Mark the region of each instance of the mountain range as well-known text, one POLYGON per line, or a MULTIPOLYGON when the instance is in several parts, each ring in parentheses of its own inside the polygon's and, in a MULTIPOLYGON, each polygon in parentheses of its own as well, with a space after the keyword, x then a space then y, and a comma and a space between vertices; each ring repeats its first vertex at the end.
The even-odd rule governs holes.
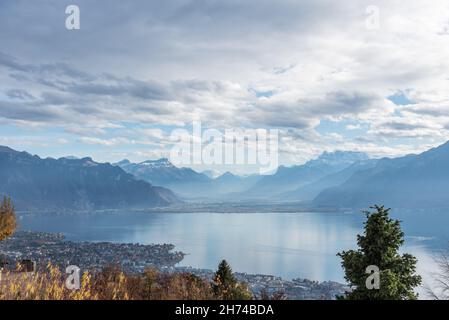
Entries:
POLYGON ((312 203, 317 206, 329 206, 366 208, 375 204, 384 204, 391 207, 414 208, 436 208, 449 206, 449 142, 417 155, 410 155, 392 159, 388 158, 380 159, 374 167, 358 171, 341 184, 321 191, 312 203))
POLYGON ((173 165, 168 159, 150 160, 138 163, 132 163, 128 160, 123 160, 115 164, 138 178, 154 184, 169 188, 182 198, 190 200, 239 201, 245 201, 250 200, 257 201, 261 199, 281 201, 288 200, 294 201, 303 200, 312 200, 321 190, 341 183, 358 169, 364 168, 376 160, 369 160, 366 154, 359 152, 337 151, 332 153, 325 152, 315 159, 311 160, 304 164, 290 167, 280 166, 274 175, 260 175, 240 176, 227 172, 217 177, 197 172, 190 168, 179 168, 173 165), (309 184, 311 188, 306 188, 309 184))
POLYGON ((158 160, 149 160, 138 163, 133 163, 126 159, 114 164, 127 172, 154 185, 164 186, 172 190, 178 195, 183 198, 193 200, 216 200, 221 199, 226 194, 232 192, 241 192, 249 188, 261 178, 257 175, 245 177, 238 176, 228 172, 216 177, 207 173, 199 173, 190 168, 180 168, 175 166, 167 158, 162 158, 158 160))
MULTIPOLYGON (((331 152, 323 152, 318 158, 311 160, 302 165, 298 165, 290 167, 280 166, 275 174, 264 176, 252 187, 244 193, 243 197, 251 199, 266 199, 267 197, 282 199, 288 196, 289 192, 294 192, 307 185, 315 182, 329 175, 333 175, 340 171, 345 169, 357 162, 367 160, 368 156, 364 153, 359 152, 341 151, 331 152)), ((298 197, 292 200, 304 200, 299 193, 298 197)))
POLYGON ((48 158, 44 159, 26 152, 19 152, 7 147, 0 146, 0 196, 11 196, 17 209, 22 210, 83 210, 121 208, 140 208, 160 206, 165 206, 179 201, 172 191, 165 188, 153 186, 149 183, 138 179, 116 166, 106 163, 98 163, 89 158, 78 159, 74 158, 62 158, 58 159, 48 158))
POLYGON ((285 192, 276 197, 281 200, 300 201, 306 201, 314 199, 320 192, 324 190, 332 187, 337 186, 343 183, 352 176, 356 172, 374 167, 377 163, 378 159, 368 159, 364 160, 357 161, 340 171, 326 175, 314 181, 301 186, 294 190, 285 192))
POLYGON ((175 166, 166 158, 162 158, 158 160, 149 160, 138 163, 132 163, 126 159, 114 164, 115 165, 120 167, 129 173, 134 175, 155 185, 160 185, 162 186, 180 183, 207 183, 210 179, 207 175, 197 172, 190 168, 179 168, 175 166))
POLYGON ((449 207, 449 142, 420 154, 393 158, 371 159, 364 153, 342 151, 326 152, 302 165, 287 167, 281 165, 273 175, 261 175, 239 176, 229 172, 220 175, 200 173, 190 168, 178 168, 165 158, 136 163, 126 160, 113 164, 96 162, 89 158, 66 157, 57 159, 49 158, 43 159, 38 156, 0 146, 0 196, 10 196, 19 210, 82 210, 116 208, 144 208, 170 205, 184 200, 188 201, 235 202, 243 201, 255 204, 263 202, 294 202, 316 207, 366 208, 377 203, 392 207, 412 208, 449 207))

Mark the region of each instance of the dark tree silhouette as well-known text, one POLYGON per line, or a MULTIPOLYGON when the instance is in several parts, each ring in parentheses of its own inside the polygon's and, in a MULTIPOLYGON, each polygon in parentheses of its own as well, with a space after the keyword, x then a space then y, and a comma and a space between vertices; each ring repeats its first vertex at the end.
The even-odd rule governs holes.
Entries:
POLYGON ((238 282, 234 276, 231 268, 226 260, 222 260, 219 265, 217 270, 214 276, 212 287, 215 294, 217 298, 227 300, 244 300, 251 299, 252 296, 247 287, 243 284, 238 282))
POLYGON ((389 214, 390 209, 385 209, 384 206, 373 206, 374 212, 366 211, 367 220, 364 225, 364 235, 357 235, 358 250, 344 251, 338 254, 342 259, 342 265, 345 271, 345 277, 353 290, 346 293, 346 296, 340 298, 359 300, 403 300, 416 299, 418 295, 414 292, 414 288, 421 284, 421 277, 416 274, 416 258, 409 254, 400 255, 398 251, 404 242, 404 234, 401 230, 400 225, 400 221, 390 219, 389 214), (376 266, 379 270, 379 288, 370 288, 366 283, 370 274, 367 274, 367 267, 376 266))

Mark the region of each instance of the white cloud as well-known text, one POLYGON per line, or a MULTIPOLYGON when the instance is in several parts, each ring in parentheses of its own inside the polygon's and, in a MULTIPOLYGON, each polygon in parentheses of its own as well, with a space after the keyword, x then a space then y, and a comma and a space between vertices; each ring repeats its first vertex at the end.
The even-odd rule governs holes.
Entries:
POLYGON ((449 138, 449 49, 447 36, 449 4, 446 0, 424 1, 378 0, 375 4, 380 8, 380 29, 368 30, 365 25, 366 8, 372 1, 359 0, 355 1, 255 1, 135 1, 125 4, 117 2, 80 0, 82 26, 80 31, 70 32, 64 28, 64 3, 46 0, 38 4, 25 1, 7 1, 0 11, 0 34, 5 52, 0 53, 0 120, 15 126, 18 132, 33 127, 45 134, 49 129, 59 128, 75 138, 66 140, 107 147, 134 146, 136 152, 148 153, 150 147, 160 151, 169 146, 169 132, 173 126, 188 126, 193 119, 201 119, 206 128, 244 127, 281 128, 283 160, 288 163, 301 161, 320 151, 335 148, 363 149, 373 154, 398 154, 443 142, 449 138), (406 92, 414 104, 396 105, 386 98, 397 92, 406 92), (317 126, 325 120, 344 123, 332 132, 318 133, 317 126))
POLYGON ((91 145, 101 145, 110 147, 122 144, 129 144, 134 143, 134 142, 125 138, 118 138, 104 139, 92 137, 82 137, 78 139, 84 143, 91 145))

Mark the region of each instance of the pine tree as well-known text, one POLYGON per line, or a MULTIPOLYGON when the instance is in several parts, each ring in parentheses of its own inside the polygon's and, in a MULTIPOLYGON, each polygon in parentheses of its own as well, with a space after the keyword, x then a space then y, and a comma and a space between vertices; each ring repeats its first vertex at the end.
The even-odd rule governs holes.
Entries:
POLYGON ((227 296, 232 288, 234 287, 237 281, 234 276, 231 268, 226 260, 222 260, 219 265, 214 277, 214 286, 213 284, 214 293, 218 296, 227 296))
POLYGON ((16 228, 16 221, 15 210, 10 198, 4 197, 3 201, 0 205, 0 241, 5 239, 13 234, 16 228))
POLYGON ((215 294, 217 298, 227 300, 247 300, 252 298, 251 294, 248 289, 244 284, 238 282, 234 276, 232 270, 230 266, 226 260, 222 260, 219 265, 217 270, 214 276, 212 287, 215 294))
POLYGON ((344 251, 338 254, 342 259, 342 265, 345 271, 345 277, 353 290, 346 293, 345 299, 356 300, 406 300, 417 299, 418 295, 414 292, 414 288, 421 284, 421 277, 416 274, 416 265, 417 259, 413 256, 409 254, 400 255, 398 251, 404 242, 404 234, 401 230, 400 225, 400 221, 389 219, 389 213, 390 209, 385 209, 384 206, 373 206, 374 212, 365 212, 367 219, 364 225, 364 235, 357 235, 358 250, 344 251), (368 266, 377 266, 379 270, 379 289, 374 288, 370 289, 367 285, 367 280, 370 275, 367 271, 368 266))

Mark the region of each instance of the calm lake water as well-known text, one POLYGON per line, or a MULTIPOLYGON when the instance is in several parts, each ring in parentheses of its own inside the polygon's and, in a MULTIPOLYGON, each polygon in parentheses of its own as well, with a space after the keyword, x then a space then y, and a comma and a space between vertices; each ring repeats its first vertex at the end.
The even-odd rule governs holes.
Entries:
MULTIPOLYGON (((128 242, 147 244, 156 243, 172 243, 179 250, 188 254, 180 265, 202 268, 215 269, 219 261, 224 258, 228 260, 235 271, 278 275, 288 279, 299 277, 322 281, 327 280, 344 281, 339 259, 335 253, 356 247, 356 235, 362 231, 365 215, 358 213, 146 213, 125 212, 123 213, 100 213, 69 216, 65 215, 53 216, 25 215, 20 218, 20 229, 29 230, 64 233, 69 241, 95 241, 128 242)), ((419 271, 426 279, 435 267, 433 260, 434 253, 449 246, 449 215, 444 212, 428 212, 418 213, 404 212, 392 216, 403 221, 402 225, 406 236, 406 243, 403 250, 417 256, 419 260, 419 271)))

